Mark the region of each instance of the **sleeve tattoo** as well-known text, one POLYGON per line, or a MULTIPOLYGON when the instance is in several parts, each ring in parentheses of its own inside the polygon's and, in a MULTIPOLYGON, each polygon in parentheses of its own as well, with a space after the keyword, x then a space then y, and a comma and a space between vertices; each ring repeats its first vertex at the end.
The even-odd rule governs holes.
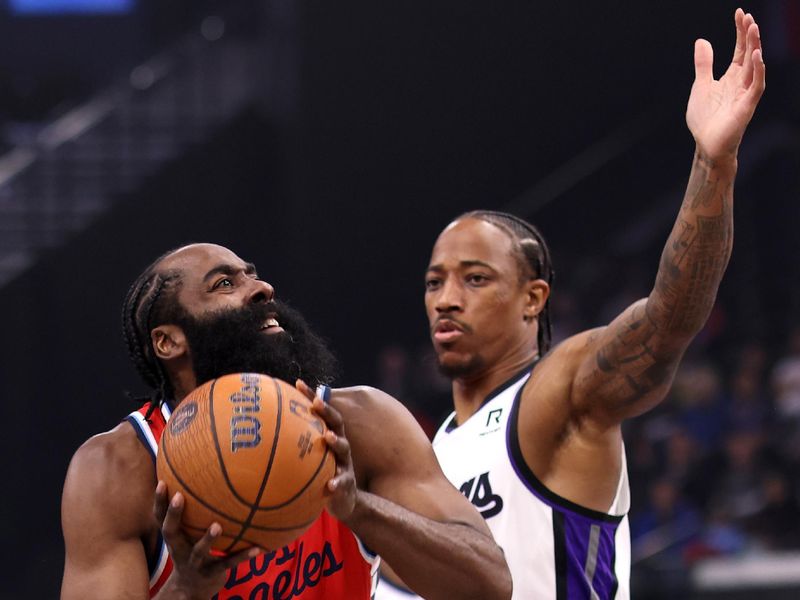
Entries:
POLYGON ((605 341, 596 352, 596 365, 600 375, 613 378, 605 383, 611 388, 603 390, 605 396, 612 392, 618 402, 633 401, 662 386, 669 378, 685 349, 704 324, 714 304, 716 293, 731 252, 733 235, 732 205, 733 199, 733 177, 719 174, 708 161, 698 155, 695 159, 686 194, 677 220, 662 254, 654 288, 647 299, 631 307, 617 320, 608 327, 604 335, 605 341))

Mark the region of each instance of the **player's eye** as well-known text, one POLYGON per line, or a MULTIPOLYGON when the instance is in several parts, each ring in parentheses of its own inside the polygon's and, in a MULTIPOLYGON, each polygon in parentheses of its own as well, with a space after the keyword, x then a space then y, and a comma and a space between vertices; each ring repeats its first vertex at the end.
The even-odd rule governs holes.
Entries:
POLYGON ((212 289, 227 288, 233 287, 233 281, 230 277, 226 277, 219 280, 213 285, 212 289))
POLYGON ((471 274, 466 277, 468 283, 475 285, 482 285, 488 281, 488 277, 482 274, 471 274))
POLYGON ((427 291, 432 291, 438 288, 441 284, 441 280, 437 278, 428 278, 425 282, 425 287, 427 291))

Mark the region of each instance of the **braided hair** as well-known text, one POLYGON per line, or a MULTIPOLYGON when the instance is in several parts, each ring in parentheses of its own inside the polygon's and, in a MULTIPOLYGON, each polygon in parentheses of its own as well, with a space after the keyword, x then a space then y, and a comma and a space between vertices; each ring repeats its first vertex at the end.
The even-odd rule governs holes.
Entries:
POLYGON ((174 395, 173 386, 162 364, 153 351, 150 334, 153 328, 164 323, 174 322, 184 315, 185 311, 177 300, 176 294, 181 282, 181 273, 177 271, 159 272, 156 268, 160 262, 175 251, 169 251, 160 257, 141 273, 128 290, 122 309, 122 330, 130 358, 143 381, 156 393, 150 399, 150 406, 144 418, 149 418, 153 411, 174 395))
MULTIPOLYGON (((456 220, 468 218, 480 220, 496 226, 508 234, 514 244, 522 279, 526 280, 531 277, 543 279, 552 287, 555 274, 552 265, 550 251, 543 237, 536 227, 524 220, 516 216, 505 212, 486 210, 475 210, 460 215, 456 220)), ((550 348, 552 336, 552 329, 550 315, 550 303, 548 298, 543 309, 537 317, 538 323, 537 343, 540 355, 544 355, 550 348)))

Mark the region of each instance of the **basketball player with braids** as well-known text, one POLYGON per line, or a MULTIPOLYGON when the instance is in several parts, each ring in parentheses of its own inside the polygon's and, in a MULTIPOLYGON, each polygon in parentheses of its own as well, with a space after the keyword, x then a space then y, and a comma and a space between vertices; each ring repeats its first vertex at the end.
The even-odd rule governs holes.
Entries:
POLYGON ((377 390, 363 387, 333 390, 327 387, 335 360, 298 313, 275 299, 273 287, 256 276, 255 267, 224 247, 211 244, 191 244, 161 256, 133 283, 123 306, 124 333, 133 363, 155 395, 113 430, 91 438, 75 454, 68 471, 61 505, 66 557, 61 597, 65 600, 169 598, 173 599, 368 600, 374 592, 380 555, 386 557, 413 589, 428 598, 510 599, 512 582, 505 560, 478 511, 443 476, 427 438, 409 412, 396 400, 377 390), (158 441, 172 411, 191 390, 214 377, 237 372, 261 372, 292 382, 301 379, 319 387, 319 397, 300 380, 297 387, 314 401, 314 408, 330 427, 325 439, 337 459, 336 475, 328 482, 329 506, 305 534, 286 547, 271 551, 255 548, 222 557, 210 554, 211 542, 223 532, 219 524, 212 524, 199 542, 191 543, 179 530, 185 498, 156 481, 155 462, 158 441))
MULTIPOLYGON (((574 335, 551 350, 548 302, 554 273, 547 246, 536 228, 515 216, 489 211, 467 212, 448 225, 435 242, 425 280, 425 300, 431 336, 441 370, 451 378, 455 411, 437 432, 433 446, 447 478, 479 508, 504 551, 512 573, 513 597, 520 600, 593 599, 629 599, 630 550, 628 525, 629 493, 621 423, 654 407, 665 397, 684 351, 706 322, 731 251, 733 232, 733 192, 738 146, 764 89, 765 75, 758 29, 752 16, 739 9, 735 15, 737 38, 732 62, 719 82, 712 78, 712 46, 702 39, 695 44, 695 78, 685 118, 697 145, 686 194, 663 253, 651 295, 633 304, 608 325, 574 335)), ((377 599, 410 597, 392 586, 381 584, 377 599)))

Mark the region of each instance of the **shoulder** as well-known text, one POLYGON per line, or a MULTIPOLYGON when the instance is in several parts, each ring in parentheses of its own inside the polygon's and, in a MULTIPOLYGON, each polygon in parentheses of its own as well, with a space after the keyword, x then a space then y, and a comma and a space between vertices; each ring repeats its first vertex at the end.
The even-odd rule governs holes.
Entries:
POLYGON ((554 394, 558 395, 569 394, 574 380, 581 366, 591 350, 595 341, 604 328, 600 327, 595 329, 590 329, 569 337, 557 345, 544 356, 534 368, 526 388, 539 388, 538 396, 554 394))
POLYGON ((520 426, 523 430, 531 428, 540 433, 556 431, 562 432, 574 419, 582 419, 585 415, 575 401, 574 395, 576 382, 582 367, 590 354, 597 338, 605 328, 598 328, 579 333, 564 340, 547 353, 535 367, 530 378, 523 389, 519 411, 520 426))
POLYGON ((386 435, 391 433, 390 429, 401 435, 412 435, 412 439, 418 435, 427 443, 428 439, 412 414, 403 404, 392 396, 378 389, 368 386, 355 386, 353 387, 332 389, 330 401, 331 405, 342 414, 349 437, 356 435, 362 435, 382 432, 386 435))
POLYGON ((369 386, 354 386, 343 388, 335 388, 331 390, 330 403, 346 418, 360 415, 371 416, 396 414, 400 418, 404 418, 404 413, 408 412, 400 402, 390 395, 376 388, 369 386))
POLYGON ((419 461, 427 461, 434 455, 428 438, 411 413, 401 402, 383 391, 367 386, 332 389, 330 402, 342 415, 345 426, 345 433, 350 444, 354 463, 359 477, 370 478, 388 470, 399 470, 407 468, 415 461, 408 459, 415 457, 419 461))
POLYGON ((150 455, 139 440, 130 424, 123 422, 112 430, 92 437, 78 448, 71 460, 65 481, 62 502, 62 512, 65 528, 72 524, 86 526, 93 522, 106 521, 122 534, 142 533, 149 524, 155 484, 155 469, 150 455))

